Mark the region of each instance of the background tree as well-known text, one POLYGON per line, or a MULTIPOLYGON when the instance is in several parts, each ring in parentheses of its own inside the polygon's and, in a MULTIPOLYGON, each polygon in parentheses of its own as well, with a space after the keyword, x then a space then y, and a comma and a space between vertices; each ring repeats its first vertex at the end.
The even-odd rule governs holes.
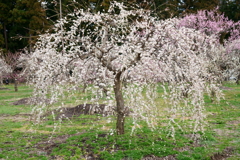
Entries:
MULTIPOLYGON (((225 46, 225 49, 218 53, 219 57, 218 61, 219 65, 219 68, 221 68, 223 73, 223 76, 219 76, 219 77, 223 77, 226 81, 227 80, 233 75, 237 78, 237 84, 240 77, 239 67, 240 61, 239 59, 240 55, 240 40, 239 42, 240 36, 240 21, 236 22, 227 18, 224 14, 219 14, 217 9, 209 11, 205 10, 198 11, 196 14, 191 14, 187 15, 181 20, 180 25, 181 26, 187 27, 189 28, 193 28, 202 32, 209 35, 215 36, 219 41, 219 42, 225 46)), ((216 55, 211 55, 214 56, 216 55)))
POLYGON ((42 34, 48 27, 48 20, 47 20, 45 15, 45 11, 42 6, 42 1, 34 0, 9 0, 11 1, 2 0, 0 3, 0 10, 1 14, 0 16, 1 34, 0 38, 3 37, 4 39, 4 45, 1 40, 0 42, 1 44, 1 48, 3 48, 6 54, 9 51, 14 52, 22 49, 28 45, 31 50, 31 47, 34 43, 36 39, 37 35, 42 34))
POLYGON ((206 10, 201 10, 199 11, 195 14, 189 14, 184 17, 181 21, 181 26, 184 26, 189 28, 193 28, 197 30, 199 30, 209 35, 214 35, 218 38, 220 43, 224 43, 224 40, 228 40, 229 39, 231 41, 239 38, 240 36, 239 26, 240 22, 235 22, 227 18, 224 14, 220 14, 217 9, 215 9, 210 11, 206 10))
MULTIPOLYGON (((151 16, 151 12, 141 9, 130 10, 123 5, 115 2, 109 6, 108 12, 104 13, 94 13, 88 10, 79 10, 69 15, 60 23, 55 24, 55 32, 42 35, 35 47, 35 51, 28 60, 28 68, 32 77, 30 82, 35 88, 35 96, 45 97, 49 93, 53 102, 62 95, 64 90, 71 92, 76 87, 85 82, 88 77, 94 81, 91 93, 95 94, 94 86, 106 86, 109 90, 109 94, 105 102, 112 107, 116 102, 116 109, 117 117, 116 130, 117 134, 124 134, 124 124, 126 113, 126 106, 130 106, 135 120, 141 117, 148 122, 151 127, 155 128, 153 121, 157 120, 158 108, 154 102, 157 81, 168 82, 168 90, 163 86, 166 92, 165 98, 170 105, 169 112, 173 114, 170 118, 172 133, 174 133, 175 118, 177 110, 181 111, 182 115, 192 117, 193 127, 194 133, 202 129, 204 104, 203 95, 204 91, 219 90, 215 85, 215 76, 210 73, 207 67, 215 62, 206 58, 208 54, 214 55, 218 51, 219 45, 214 38, 191 29, 183 28, 178 27, 178 19, 173 19, 161 21, 151 16), (148 88, 145 96, 141 94, 146 86, 148 88), (182 94, 188 89, 188 98, 182 94), (179 108, 180 104, 186 104, 185 108, 179 108), (125 89, 123 82, 128 82, 125 89), (63 23, 64 30, 60 29, 63 23)), ((44 105, 34 109, 36 112, 43 113, 44 105)), ((97 97, 93 97, 95 101, 97 97)))
POLYGON ((5 59, 0 58, 0 85, 2 85, 3 81, 3 80, 7 80, 3 78, 6 78, 6 75, 10 73, 12 72, 10 71, 12 71, 10 66, 5 62, 5 59))
MULTIPOLYGON (((86 9, 84 10, 91 9, 92 11, 93 12, 102 12, 107 11, 111 1, 114 1, 112 0, 61 0, 61 5, 63 17, 67 16, 70 13, 77 9, 86 9)), ((47 17, 54 23, 58 20, 60 19, 60 0, 46 0, 45 2, 45 6, 47 13, 47 17)))
MULTIPOLYGON (((1 33, 0 35, 0 43, 1 49, 2 49, 5 43, 4 42, 4 37, 1 33)), ((3 27, 1 23, 0 26, 0 30, 3 30, 3 27)))
POLYGON ((151 4, 151 9, 156 16, 162 19, 172 18, 178 16, 181 11, 179 9, 179 0, 152 0, 150 4, 151 4))
POLYGON ((238 0, 221 0, 220 3, 220 10, 222 13, 223 11, 225 15, 230 19, 236 22, 240 20, 240 1, 238 0))
POLYGON ((15 6, 14 8, 11 12, 12 16, 11 18, 13 25, 10 31, 10 36, 14 38, 18 41, 21 39, 20 42, 20 47, 18 42, 18 46, 12 46, 11 48, 15 50, 21 49, 28 45, 31 51, 31 47, 34 43, 38 35, 44 33, 44 32, 49 26, 48 27, 48 22, 46 18, 45 11, 41 5, 41 1, 35 0, 21 0, 17 1, 15 6))
MULTIPOLYGON (((162 19, 164 19, 177 16, 179 13, 178 8, 179 0, 151 0, 147 1, 143 0, 117 0, 117 2, 123 3, 127 6, 131 8, 132 7, 136 7, 141 8, 147 10, 151 10, 154 15, 159 17, 162 19)), ((72 1, 74 0, 62 0, 63 11, 63 15, 67 16, 66 15, 74 10, 74 8, 83 9, 91 9, 93 13, 94 12, 105 12, 109 9, 110 3, 114 2, 114 0, 78 0, 72 1)), ((48 17, 53 17, 52 20, 55 21, 58 19, 59 11, 59 1, 55 0, 56 1, 48 0, 46 4, 47 11, 48 17)))
POLYGON ((184 14, 187 13, 195 13, 199 10, 211 10, 215 8, 219 5, 219 0, 210 0, 212 1, 206 0, 182 0, 180 1, 179 2, 179 10, 181 10, 184 14))
POLYGON ((5 62, 10 70, 8 72, 4 74, 3 78, 8 80, 14 83, 14 88, 16 93, 18 90, 18 84, 22 82, 26 82, 26 75, 22 74, 23 68, 23 64, 20 59, 21 54, 20 52, 14 53, 8 52, 4 59, 5 59, 5 62))
POLYGON ((9 29, 11 26, 11 21, 10 16, 11 18, 11 12, 9 12, 13 9, 16 2, 16 0, 4 0, 0 1, 0 32, 1 30, 0 37, 0 47, 6 50, 8 50, 9 47, 8 44, 10 40, 9 39, 9 29))

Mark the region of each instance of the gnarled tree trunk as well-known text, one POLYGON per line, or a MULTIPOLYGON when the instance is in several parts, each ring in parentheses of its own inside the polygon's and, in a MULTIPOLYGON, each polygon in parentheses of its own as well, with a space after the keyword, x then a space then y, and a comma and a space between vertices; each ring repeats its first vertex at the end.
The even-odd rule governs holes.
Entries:
POLYGON ((118 72, 115 77, 114 82, 114 89, 116 102, 117 108, 117 117, 116 130, 118 135, 124 134, 124 124, 125 118, 124 105, 124 101, 122 93, 122 82, 120 78, 122 73, 123 72, 118 72))

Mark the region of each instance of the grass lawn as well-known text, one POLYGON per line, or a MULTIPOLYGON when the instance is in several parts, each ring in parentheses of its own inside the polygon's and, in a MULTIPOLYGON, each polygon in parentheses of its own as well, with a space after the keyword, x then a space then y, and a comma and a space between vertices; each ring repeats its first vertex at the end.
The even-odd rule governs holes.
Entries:
MULTIPOLYGON (((83 115, 75 117, 70 120, 63 120, 61 125, 56 121, 50 118, 44 121, 36 127, 30 120, 32 110, 30 105, 15 105, 12 103, 21 99, 30 97, 32 92, 32 88, 20 84, 18 92, 14 92, 14 85, 10 85, 0 86, 0 159, 10 159, 14 160, 25 159, 43 159, 69 159, 73 160, 84 159, 122 160, 143 159, 149 159, 153 160, 157 159, 174 160, 209 160, 219 160, 224 159, 235 160, 240 159, 240 85, 226 83, 223 88, 223 92, 226 98, 218 104, 212 103, 210 99, 206 97, 206 107, 208 126, 203 136, 194 141, 190 138, 191 133, 176 131, 175 139, 167 136, 166 126, 162 126, 162 131, 152 131, 146 127, 144 121, 141 125, 141 128, 131 135, 132 125, 132 121, 130 117, 126 118, 125 134, 118 136, 114 134, 115 124, 115 116, 104 117, 100 115, 83 115)), ((65 105, 74 107, 77 104, 68 99, 65 105)))

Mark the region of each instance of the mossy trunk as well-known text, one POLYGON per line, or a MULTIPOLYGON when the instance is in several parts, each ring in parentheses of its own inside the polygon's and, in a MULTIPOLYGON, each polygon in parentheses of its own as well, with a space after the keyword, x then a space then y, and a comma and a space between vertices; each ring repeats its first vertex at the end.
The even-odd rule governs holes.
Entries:
POLYGON ((125 134, 124 133, 124 124, 125 118, 124 105, 124 101, 122 91, 122 82, 120 78, 122 73, 123 72, 118 72, 115 77, 114 82, 114 90, 116 102, 117 108, 117 120, 116 127, 117 135, 125 134))

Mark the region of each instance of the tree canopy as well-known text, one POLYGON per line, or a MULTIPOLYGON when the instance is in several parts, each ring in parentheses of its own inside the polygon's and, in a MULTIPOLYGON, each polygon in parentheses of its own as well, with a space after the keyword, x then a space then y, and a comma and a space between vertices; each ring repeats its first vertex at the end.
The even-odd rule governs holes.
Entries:
MULTIPOLYGON (((6 52, 8 51, 15 52, 27 46, 30 51, 35 41, 36 37, 44 32, 49 28, 51 29, 53 25, 60 17, 60 0, 0 0, 0 48, 6 52)), ((182 16, 189 13, 195 13, 200 10, 211 10, 219 6, 219 10, 224 13, 230 19, 235 21, 239 21, 239 0, 230 1, 230 0, 223 1, 221 0, 214 0, 210 1, 206 0, 151 0, 147 1, 141 0, 116 0, 119 2, 123 2, 126 6, 133 7, 133 6, 147 10, 151 10, 153 15, 162 19, 166 19, 168 18, 182 16)), ((81 8, 86 10, 90 9, 94 12, 106 12, 113 0, 61 0, 62 10, 63 17, 77 9, 81 8)))
MULTIPOLYGON (((93 101, 98 99, 96 88, 107 88, 109 92, 105 102, 110 106, 116 105, 116 111, 117 117, 116 130, 117 134, 124 134, 124 123, 126 106, 130 106, 134 116, 134 120, 138 120, 141 116, 152 128, 156 127, 154 121, 157 120, 158 108, 154 102, 156 87, 157 82, 168 83, 167 87, 163 85, 166 101, 169 105, 169 110, 172 114, 169 122, 173 127, 177 122, 173 119, 179 109, 183 115, 192 117, 193 127, 194 132, 203 130, 202 126, 204 119, 204 92, 210 93, 214 91, 219 99, 221 94, 216 84, 217 76, 209 68, 215 67, 215 57, 221 50, 221 46, 215 37, 189 28, 179 27, 179 19, 171 19, 161 20, 151 15, 151 12, 140 8, 131 10, 126 6, 121 3, 114 2, 110 5, 107 12, 91 12, 91 10, 77 10, 55 24, 54 32, 41 35, 33 53, 28 60, 28 68, 31 79, 30 83, 35 86, 35 96, 42 97, 51 96, 51 102, 53 102, 66 91, 72 92, 80 85, 89 84, 93 95, 93 101), (148 87, 146 95, 142 95, 144 87, 148 87), (186 107, 181 107, 183 103, 186 107), (125 81, 127 85, 124 88, 125 81)), ((45 105, 36 106, 36 113, 42 114, 42 110, 45 105)), ((174 126, 172 131, 174 134, 174 126)))

